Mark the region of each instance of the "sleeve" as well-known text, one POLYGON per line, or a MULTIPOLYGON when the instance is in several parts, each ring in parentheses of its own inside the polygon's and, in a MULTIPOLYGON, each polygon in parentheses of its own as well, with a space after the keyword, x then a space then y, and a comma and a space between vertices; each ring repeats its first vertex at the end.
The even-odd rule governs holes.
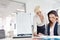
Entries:
POLYGON ((60 25, 58 25, 58 36, 60 36, 60 25))
POLYGON ((36 19, 38 18, 34 17, 33 20, 33 24, 34 28, 33 31, 36 32, 37 32, 37 20, 36 19))
POLYGON ((49 34, 47 32, 47 30, 48 24, 46 24, 45 27, 45 35, 49 34))

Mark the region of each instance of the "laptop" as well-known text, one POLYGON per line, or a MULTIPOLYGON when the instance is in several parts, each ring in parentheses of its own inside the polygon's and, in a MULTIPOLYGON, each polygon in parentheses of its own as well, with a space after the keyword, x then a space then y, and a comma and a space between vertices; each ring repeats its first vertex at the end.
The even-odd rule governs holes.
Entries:
POLYGON ((16 36, 12 38, 32 38, 32 34, 19 34, 16 36))

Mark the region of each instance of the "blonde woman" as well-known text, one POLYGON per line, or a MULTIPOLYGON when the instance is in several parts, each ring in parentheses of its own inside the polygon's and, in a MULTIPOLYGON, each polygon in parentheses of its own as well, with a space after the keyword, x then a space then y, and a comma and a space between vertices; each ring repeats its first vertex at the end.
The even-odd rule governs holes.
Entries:
POLYGON ((36 6, 34 10, 35 14, 34 18, 33 18, 34 30, 33 35, 35 36, 45 34, 45 26, 44 21, 44 17, 40 8, 40 6, 36 6))

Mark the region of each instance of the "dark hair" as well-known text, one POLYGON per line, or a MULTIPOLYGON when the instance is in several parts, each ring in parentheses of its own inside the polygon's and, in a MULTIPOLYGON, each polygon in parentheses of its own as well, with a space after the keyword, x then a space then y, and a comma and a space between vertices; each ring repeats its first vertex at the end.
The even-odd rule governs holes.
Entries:
MULTIPOLYGON (((49 18, 49 15, 52 14, 53 14, 58 17, 58 15, 56 11, 54 10, 50 10, 52 11, 48 12, 48 18, 49 22, 51 22, 49 18)), ((57 18, 57 20, 58 20, 58 19, 57 18)))
POLYGON ((48 18, 50 14, 55 14, 53 15, 58 16, 57 12, 54 10, 50 11, 48 14, 48 18))

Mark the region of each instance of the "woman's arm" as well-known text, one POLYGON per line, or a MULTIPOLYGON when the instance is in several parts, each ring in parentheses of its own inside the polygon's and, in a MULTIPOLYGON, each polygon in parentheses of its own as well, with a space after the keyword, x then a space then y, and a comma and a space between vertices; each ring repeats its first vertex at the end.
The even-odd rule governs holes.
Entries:
POLYGON ((34 25, 33 31, 33 35, 36 36, 37 36, 37 20, 35 19, 37 19, 34 15, 33 22, 33 27, 34 25))
POLYGON ((58 25, 58 36, 60 36, 60 25, 58 25))

